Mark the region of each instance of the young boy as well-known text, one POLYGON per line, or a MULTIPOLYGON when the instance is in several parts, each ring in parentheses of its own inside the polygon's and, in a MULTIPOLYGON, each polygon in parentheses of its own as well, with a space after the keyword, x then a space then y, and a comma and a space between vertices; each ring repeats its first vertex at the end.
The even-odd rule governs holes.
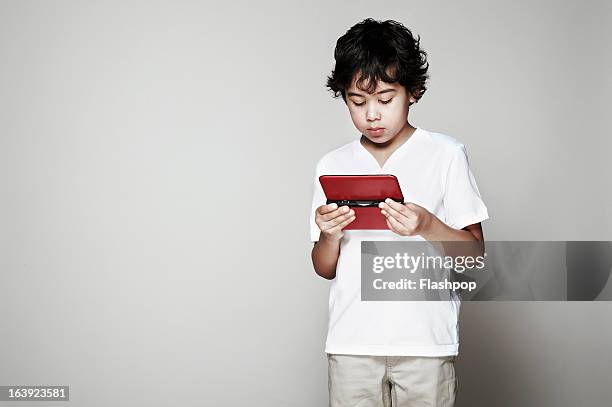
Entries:
POLYGON ((361 137, 326 154, 317 163, 310 223, 313 265, 317 274, 331 281, 328 332, 325 349, 328 359, 330 407, 409 406, 453 406, 456 393, 454 360, 459 351, 458 330, 459 300, 441 301, 360 301, 360 241, 380 240, 484 241, 480 223, 489 217, 469 167, 465 147, 452 137, 413 126, 408 122, 409 106, 417 102, 425 92, 428 66, 426 55, 408 29, 398 22, 367 19, 352 27, 337 42, 335 50, 335 67, 327 83, 335 97, 341 96, 361 137), (345 206, 327 205, 318 177, 333 174, 394 174, 408 203, 401 204, 389 199, 379 205, 390 230, 341 230, 355 219, 354 211, 345 206))

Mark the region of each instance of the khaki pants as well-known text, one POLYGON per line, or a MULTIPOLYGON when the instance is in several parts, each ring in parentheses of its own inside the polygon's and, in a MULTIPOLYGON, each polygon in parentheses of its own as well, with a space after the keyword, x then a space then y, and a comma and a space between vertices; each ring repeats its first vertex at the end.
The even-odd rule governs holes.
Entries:
POLYGON ((329 407, 414 407, 412 406, 450 407, 454 405, 457 388, 454 364, 455 356, 431 357, 399 356, 376 356, 327 354, 328 362, 329 407))

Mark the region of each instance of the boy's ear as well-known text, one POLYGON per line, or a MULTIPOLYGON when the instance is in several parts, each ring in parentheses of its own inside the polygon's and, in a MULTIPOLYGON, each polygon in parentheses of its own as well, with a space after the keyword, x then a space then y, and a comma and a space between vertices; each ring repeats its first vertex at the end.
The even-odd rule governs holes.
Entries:
POLYGON ((415 103, 416 102, 416 98, 411 94, 413 93, 408 93, 409 97, 409 104, 411 105, 415 103))

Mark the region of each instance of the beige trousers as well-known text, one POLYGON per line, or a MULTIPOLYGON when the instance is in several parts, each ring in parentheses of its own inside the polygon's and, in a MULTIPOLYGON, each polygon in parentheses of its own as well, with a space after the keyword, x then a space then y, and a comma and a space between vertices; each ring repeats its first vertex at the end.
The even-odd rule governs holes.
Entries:
POLYGON ((455 356, 431 357, 401 356, 378 356, 327 354, 328 362, 329 407, 453 407, 457 390, 457 383, 454 366, 455 356))

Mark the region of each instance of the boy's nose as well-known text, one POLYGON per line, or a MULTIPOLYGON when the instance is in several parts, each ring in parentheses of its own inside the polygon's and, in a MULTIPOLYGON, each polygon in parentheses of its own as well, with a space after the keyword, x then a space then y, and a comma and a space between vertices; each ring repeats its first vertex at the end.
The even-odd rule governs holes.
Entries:
POLYGON ((380 115, 378 111, 372 108, 369 108, 366 113, 366 119, 369 121, 373 121, 378 120, 380 119, 380 115))

